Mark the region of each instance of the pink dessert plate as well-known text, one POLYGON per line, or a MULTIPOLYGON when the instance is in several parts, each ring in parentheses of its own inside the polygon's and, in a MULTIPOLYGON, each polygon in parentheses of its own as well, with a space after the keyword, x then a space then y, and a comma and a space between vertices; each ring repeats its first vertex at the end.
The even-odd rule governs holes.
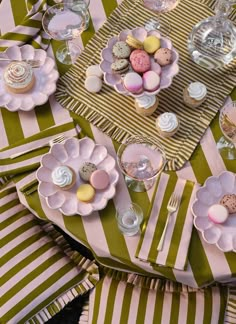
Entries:
MULTIPOLYGON (((159 32, 155 30, 149 31, 142 27, 138 27, 131 30, 124 30, 117 36, 110 38, 107 44, 106 48, 103 49, 101 53, 102 60, 101 61, 100 67, 104 75, 104 80, 107 85, 114 87, 117 92, 123 94, 132 96, 136 98, 141 97, 144 95, 155 95, 159 93, 162 89, 168 88, 171 84, 174 76, 179 72, 179 68, 178 63, 179 55, 176 49, 174 48, 170 39, 162 37, 159 32), (134 94, 127 91, 123 85, 123 76, 119 74, 114 74, 112 71, 111 66, 115 59, 112 53, 112 49, 115 44, 119 41, 125 41, 128 35, 131 35, 137 39, 143 42, 147 36, 153 35, 161 39, 161 47, 167 48, 172 50, 172 63, 166 66, 161 68, 161 78, 160 87, 156 90, 152 92, 148 91, 144 91, 139 94, 134 94)), ((154 61, 153 55, 150 60, 154 61)))
POLYGON ((196 199, 192 206, 192 212, 194 216, 194 224, 197 229, 201 232, 204 239, 207 243, 211 244, 215 244, 221 251, 226 252, 232 251, 236 252, 236 213, 230 215, 226 221, 222 224, 216 224, 211 221, 207 215, 209 207, 214 204, 219 203, 220 199, 226 194, 236 194, 236 178, 234 173, 227 171, 223 171, 220 175, 216 176, 212 176, 207 179, 202 187, 197 190, 196 195, 196 199))
POLYGON ((114 197, 116 191, 115 187, 119 177, 118 171, 115 169, 116 164, 115 159, 109 155, 105 146, 97 144, 92 140, 86 137, 82 139, 70 138, 61 143, 57 143, 52 146, 49 152, 42 157, 41 161, 41 165, 36 174, 39 184, 38 190, 40 195, 45 198, 49 208, 58 210, 68 217, 77 214, 83 216, 88 216, 94 211, 102 210, 106 207, 108 200, 114 197), (79 176, 79 172, 80 166, 85 162, 92 162, 100 169, 104 170, 109 174, 110 182, 109 186, 104 190, 96 191, 94 200, 90 203, 85 203, 78 200, 76 194, 77 188, 84 182, 79 176), (66 191, 53 184, 51 175, 54 168, 64 165, 71 167, 75 172, 77 177, 75 185, 70 189, 66 191))
POLYGON ((32 110, 36 106, 42 105, 47 102, 49 96, 55 92, 56 88, 56 83, 59 77, 59 74, 55 66, 55 62, 52 58, 48 57, 46 52, 41 49, 36 49, 30 45, 25 45, 21 47, 16 46, 9 47, 0 57, 8 58, 12 60, 39 60, 41 63, 40 67, 33 69, 36 81, 35 84, 31 90, 25 93, 19 94, 15 94, 10 92, 5 89, 3 77, 4 70, 9 63, 5 61, 0 61, 0 106, 4 107, 10 111, 20 111, 18 110, 28 111, 32 110))

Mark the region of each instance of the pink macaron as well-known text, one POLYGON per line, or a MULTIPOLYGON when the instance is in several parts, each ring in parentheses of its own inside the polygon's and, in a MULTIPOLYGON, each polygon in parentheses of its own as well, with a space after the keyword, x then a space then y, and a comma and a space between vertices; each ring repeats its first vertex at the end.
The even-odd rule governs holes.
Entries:
POLYGON ((157 90, 159 88, 160 82, 160 77, 156 72, 152 71, 148 71, 143 74, 143 85, 144 89, 151 92, 157 90))
POLYGON ((127 73, 124 78, 124 85, 127 90, 133 93, 139 93, 143 91, 143 80, 141 76, 138 73, 134 72, 129 72, 131 73, 127 73))
POLYGON ((104 170, 97 170, 93 172, 90 177, 90 183, 93 187, 95 189, 99 190, 103 190, 107 188, 109 184, 110 180, 109 178, 109 174, 104 170))
POLYGON ((226 207, 222 205, 218 204, 213 204, 208 210, 208 216, 211 221, 217 224, 219 224, 224 223, 227 219, 229 215, 229 213, 226 207))
POLYGON ((138 50, 135 50, 131 53, 130 58, 131 65, 134 71, 138 73, 143 73, 151 69, 151 63, 149 55, 143 50, 136 49, 138 50))

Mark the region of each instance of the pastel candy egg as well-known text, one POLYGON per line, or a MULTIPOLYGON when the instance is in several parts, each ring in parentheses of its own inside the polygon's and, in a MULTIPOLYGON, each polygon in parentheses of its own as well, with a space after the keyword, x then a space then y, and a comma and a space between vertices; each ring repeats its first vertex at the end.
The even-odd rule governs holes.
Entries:
POLYGON ((136 50, 135 50, 131 53, 130 58, 131 65, 134 71, 139 73, 143 73, 151 69, 151 63, 149 55, 143 50, 138 50, 140 49, 136 50))

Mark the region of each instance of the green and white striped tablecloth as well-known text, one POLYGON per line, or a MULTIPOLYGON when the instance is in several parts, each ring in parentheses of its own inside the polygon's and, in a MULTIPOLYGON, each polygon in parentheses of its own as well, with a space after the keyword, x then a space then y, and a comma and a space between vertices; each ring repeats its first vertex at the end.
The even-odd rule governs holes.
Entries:
MULTIPOLYGON (((21 194, 21 201, 36 209, 36 216, 53 221, 72 237, 81 242, 91 249, 100 263, 115 268, 131 271, 150 276, 157 275, 162 275, 169 279, 177 281, 193 287, 204 286, 214 281, 227 282, 236 282, 236 270, 235 253, 223 253, 213 245, 206 244, 195 228, 193 231, 189 251, 187 269, 183 271, 170 268, 157 266, 153 267, 138 260, 135 256, 136 249, 139 241, 139 236, 129 237, 122 236, 117 227, 115 217, 115 209, 125 202, 133 201, 139 203, 143 208, 145 220, 150 211, 150 202, 152 198, 153 190, 141 194, 128 191, 123 178, 121 174, 116 196, 101 213, 95 213, 90 217, 82 217, 78 216, 66 217, 56 211, 51 212, 35 191, 30 195, 21 194), (41 202, 43 208, 38 208, 41 202)), ((48 103, 27 113, 21 112, 11 113, 4 109, 0 108, 0 127, 1 131, 0 142, 0 149, 13 144, 17 141, 38 133, 68 118, 69 112, 63 109, 55 100, 54 96, 51 96, 48 103)), ((209 127, 191 158, 184 167, 175 173, 177 177, 190 180, 202 184, 209 176, 218 174, 223 170, 236 171, 235 161, 223 161, 216 148, 216 142, 221 136, 217 117, 209 127)), ((78 41, 83 46, 105 21, 107 17, 119 3, 114 0, 97 0, 90 3, 90 13, 92 17, 89 28, 78 41)), ((25 0, 14 1, 2 0, 0 7, 0 29, 2 34, 20 23, 22 17, 27 11, 25 0)), ((72 113, 71 115, 82 129, 82 135, 87 135, 107 147, 110 154, 114 156, 119 145, 83 119, 72 113)), ((31 180, 34 180, 35 176, 31 174, 28 178, 20 177, 16 179, 18 190, 31 180)), ((52 57, 60 42, 52 41, 48 52, 52 57)), ((67 67, 58 64, 59 72, 64 73, 67 67)), ((232 98, 236 99, 236 93, 232 92, 232 98)))

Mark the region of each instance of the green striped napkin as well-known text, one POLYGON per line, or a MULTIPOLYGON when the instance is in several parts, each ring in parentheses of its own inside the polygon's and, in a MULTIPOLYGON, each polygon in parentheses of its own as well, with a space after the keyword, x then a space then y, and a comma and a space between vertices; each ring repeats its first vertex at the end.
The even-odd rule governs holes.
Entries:
POLYGON ((199 185, 187 180, 177 178, 176 174, 170 174, 162 173, 158 182, 153 201, 152 209, 148 220, 143 229, 135 256, 143 261, 170 267, 181 270, 184 270, 186 266, 189 246, 191 237, 193 223, 193 219, 191 211, 191 206, 195 197, 195 193, 199 186, 199 185), (181 196, 181 202, 179 208, 170 217, 168 227, 166 233, 162 251, 157 251, 158 244, 160 240, 166 221, 168 212, 167 209, 167 205, 170 197, 173 192, 181 196))
POLYGON ((38 219, 27 209, 20 203, 15 187, 13 183, 9 183, 4 189, 0 191, 0 210, 1 218, 0 222, 1 238, 1 277, 0 275, 1 298, 0 323, 15 323, 19 324, 28 323, 35 324, 44 323, 51 318, 65 306, 69 302, 78 296, 93 288, 99 279, 98 268, 93 261, 86 259, 76 251, 72 251, 68 244, 64 239, 62 235, 56 231, 50 223, 45 223, 38 219))
POLYGON ((63 123, 54 126, 44 130, 39 133, 32 136, 28 137, 23 140, 19 141, 12 145, 0 150, 0 177, 11 175, 15 175, 21 173, 35 169, 39 166, 39 163, 42 155, 48 152, 49 148, 49 141, 55 138, 59 135, 63 133, 65 137, 72 137, 77 136, 80 129, 79 125, 75 127, 73 120, 69 116, 68 120, 64 120, 63 123), (27 150, 33 150, 29 152, 16 158, 9 157, 14 154, 26 151, 27 150))
MULTIPOLYGON (((41 20, 44 13, 48 6, 56 3, 52 0, 26 0, 25 3, 26 11, 24 17, 15 28, 0 37, 0 50, 2 51, 9 47, 15 45, 19 46, 25 44, 30 44, 36 48, 41 48, 46 50, 48 46, 50 41, 50 37, 46 34, 42 28, 41 20)), ((18 6, 18 10, 20 9, 24 10, 23 8, 19 8, 19 4, 18 1, 12 1, 11 4, 13 6, 18 6)))
MULTIPOLYGON (((118 274, 117 271, 111 274, 107 274, 99 281, 94 290, 90 293, 89 302, 89 310, 84 312, 84 317, 87 312, 87 323, 92 324, 96 323, 155 324, 188 324, 192 323, 199 324, 212 324, 235 323, 230 321, 230 316, 233 312, 228 311, 227 293, 229 295, 226 287, 216 285, 202 289, 195 289, 181 284, 155 278, 142 277, 134 274, 118 274), (229 322, 224 322, 225 315, 229 322)), ((79 324, 84 323, 80 320, 79 324)), ((235 308, 235 301, 233 304, 235 308)))

